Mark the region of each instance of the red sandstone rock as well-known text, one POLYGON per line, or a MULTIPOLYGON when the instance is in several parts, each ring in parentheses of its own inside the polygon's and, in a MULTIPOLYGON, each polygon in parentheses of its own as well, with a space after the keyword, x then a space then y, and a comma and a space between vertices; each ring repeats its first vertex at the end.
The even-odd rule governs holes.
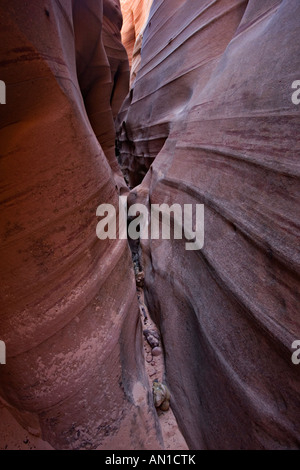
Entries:
POLYGON ((109 60, 113 86, 111 100, 111 106, 114 118, 116 117, 125 98, 129 90, 129 76, 130 74, 127 53, 121 41, 121 33, 120 33, 123 21, 119 0, 104 0, 103 21, 103 29, 102 34, 103 42, 108 60, 109 60))
POLYGON ((124 172, 128 174, 131 187, 139 184, 150 167, 155 157, 162 148, 172 128, 176 122, 182 123, 188 105, 205 85, 220 58, 238 27, 247 2, 243 0, 234 0, 217 2, 208 9, 209 1, 200 1, 192 8, 188 8, 185 0, 174 0, 171 5, 168 1, 160 3, 155 2, 144 34, 142 66, 133 87, 120 112, 119 119, 119 148, 121 155, 120 162, 124 172), (169 11, 174 12, 170 17, 169 11))
POLYGON ((137 32, 138 34, 135 41, 132 53, 132 58, 130 78, 130 86, 132 87, 136 78, 137 73, 140 67, 141 61, 141 51, 143 40, 145 28, 147 27, 148 23, 148 19, 153 0, 144 0, 143 3, 144 16, 145 20, 144 24, 140 30, 138 28, 137 32))
POLYGON ((205 204, 205 245, 203 251, 185 252, 185 241, 143 241, 146 293, 150 311, 160 325, 166 358, 166 378, 172 394, 172 406, 187 442, 194 449, 296 449, 300 446, 299 369, 291 361, 291 345, 300 335, 298 299, 299 285, 299 254, 297 247, 299 236, 299 108, 292 103, 292 83, 300 77, 299 61, 300 5, 298 1, 279 0, 221 1, 201 0, 188 9, 186 1, 156 0, 153 6, 149 27, 145 30, 141 66, 134 88, 120 116, 121 129, 120 142, 123 165, 129 172, 132 186, 140 181, 152 162, 156 158, 141 186, 131 196, 132 200, 148 203, 205 204))
MULTIPOLYGON (((120 0, 123 17, 123 27, 121 32, 122 36, 122 41, 127 51, 130 67, 133 65, 134 53, 134 49, 136 40, 141 40, 140 34, 141 34, 143 30, 149 14, 150 8, 153 0, 120 0)), ((135 63, 135 70, 137 66, 135 63)), ((137 55, 137 52, 134 54, 137 55)))
POLYGON ((101 241, 96 238, 96 207, 102 203, 118 204, 113 173, 120 174, 114 155, 114 123, 110 106, 111 88, 111 72, 101 39, 102 1, 48 1, 47 5, 37 0, 32 0, 24 5, 23 0, 3 0, 0 5, 1 33, 1 79, 7 84, 7 105, 1 106, 0 125, 1 231, 0 260, 0 284, 1 304, 0 337, 7 345, 7 364, 0 367, 0 399, 6 401, 19 421, 57 449, 74 449, 101 448, 122 449, 159 448, 161 443, 154 406, 148 404, 149 386, 145 375, 142 354, 142 338, 131 258, 126 241, 101 241))

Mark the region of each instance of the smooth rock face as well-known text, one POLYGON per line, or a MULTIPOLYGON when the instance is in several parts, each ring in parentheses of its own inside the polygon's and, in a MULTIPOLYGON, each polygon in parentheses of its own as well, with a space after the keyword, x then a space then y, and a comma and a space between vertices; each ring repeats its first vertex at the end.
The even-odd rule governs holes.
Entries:
MULTIPOLYGON (((134 57, 134 49, 136 41, 141 39, 140 35, 143 30, 148 17, 151 5, 153 0, 120 0, 123 17, 123 25, 121 33, 122 37, 122 41, 127 51, 130 67, 133 65, 134 57)), ((136 64, 134 67, 136 68, 136 64)))
POLYGON ((114 119, 115 119, 125 98, 129 91, 129 77, 130 75, 129 64, 126 50, 121 41, 121 30, 123 22, 119 0, 104 0, 103 9, 103 22, 102 37, 105 50, 110 66, 113 86, 111 100, 111 106, 114 119))
POLYGON ((204 87, 233 36, 241 20, 247 2, 243 0, 235 0, 215 2, 201 0, 191 8, 185 0, 173 0, 172 4, 168 1, 154 3, 151 11, 148 25, 145 29, 142 48, 143 60, 135 82, 119 114, 119 139, 120 163, 129 180, 130 185, 134 186, 140 183, 157 155, 162 148, 172 128, 177 121, 182 125, 186 109, 204 87))
POLYGON ((124 166, 129 171, 132 186, 140 181, 152 161, 156 158, 142 185, 135 189, 135 201, 147 203, 205 204, 205 245, 202 251, 185 251, 185 240, 143 242, 146 295, 150 311, 160 326, 166 359, 166 379, 172 394, 172 407, 189 446, 194 449, 296 449, 300 447, 299 367, 292 364, 292 343, 300 337, 299 308, 299 253, 296 248, 299 237, 299 108, 292 103, 292 83, 300 78, 299 60, 300 4, 297 0, 237 1, 233 0, 214 2, 203 0, 188 9, 186 1, 154 0, 149 27, 145 30, 141 66, 134 87, 120 116, 120 143, 124 166))
POLYGON ((23 0, 3 0, 0 6, 1 30, 1 79, 7 84, 7 105, 1 106, 0 123, 0 153, 1 205, 0 286, 1 302, 0 338, 7 343, 7 365, 0 367, 0 395, 22 425, 58 449, 110 448, 115 449, 160 448, 161 443, 154 406, 147 403, 151 391, 145 375, 142 354, 142 338, 131 258, 126 241, 99 241, 96 236, 96 210, 99 204, 109 202, 117 207, 118 196, 113 175, 120 174, 114 154, 114 125, 110 102, 112 86, 111 72, 101 39, 102 1, 48 1, 46 6, 39 0, 32 0, 24 5, 23 0))

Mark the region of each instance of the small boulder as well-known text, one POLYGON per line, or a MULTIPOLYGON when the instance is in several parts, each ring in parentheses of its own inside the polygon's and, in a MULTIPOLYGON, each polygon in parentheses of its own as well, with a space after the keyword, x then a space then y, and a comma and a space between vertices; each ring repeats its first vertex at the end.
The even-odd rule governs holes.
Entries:
POLYGON ((162 349, 159 347, 154 347, 152 350, 152 355, 155 356, 160 356, 162 353, 162 349))

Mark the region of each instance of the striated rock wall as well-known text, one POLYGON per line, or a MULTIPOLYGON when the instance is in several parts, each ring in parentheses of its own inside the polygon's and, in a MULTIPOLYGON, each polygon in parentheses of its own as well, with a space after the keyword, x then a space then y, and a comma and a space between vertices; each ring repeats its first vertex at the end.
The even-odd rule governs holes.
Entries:
POLYGON ((122 37, 122 41, 127 51, 130 67, 133 66, 136 71, 137 66, 134 55, 136 56, 138 54, 137 52, 134 54, 134 49, 136 41, 141 42, 142 37, 142 33, 149 15, 149 13, 153 0, 120 0, 123 17, 123 25, 121 33, 122 37))
POLYGON ((137 37, 136 37, 132 53, 132 58, 130 78, 130 87, 132 87, 134 82, 141 63, 141 51, 143 40, 145 30, 148 24, 148 20, 153 0, 143 0, 143 9, 144 23, 142 27, 137 29, 136 33, 138 33, 137 37))
POLYGON ((114 119, 115 119, 126 96, 129 90, 129 77, 130 75, 129 64, 126 50, 122 44, 121 39, 121 30, 123 22, 121 9, 119 0, 104 0, 103 9, 103 21, 102 38, 106 54, 109 61, 113 86, 111 98, 111 106, 114 119))
POLYGON ((124 172, 128 174, 130 185, 134 186, 140 183, 168 137, 171 129, 178 120, 182 124, 188 106, 203 88, 240 23, 247 2, 243 0, 234 0, 217 2, 203 1, 194 3, 192 8, 187 7, 187 2, 183 0, 174 0, 171 6, 168 2, 154 2, 149 21, 144 33, 141 69, 131 90, 123 105, 118 118, 119 124, 119 135, 118 142, 120 153, 120 162, 124 172))
POLYGON ((121 175, 114 154, 114 124, 110 101, 112 88, 111 72, 101 39, 102 15, 102 1, 86 0, 49 0, 46 6, 38 0, 27 2, 2 0, 0 8, 0 28, 1 78, 7 85, 7 104, 0 109, 0 177, 1 199, 0 292, 1 298, 0 337, 7 345, 7 365, 0 368, 0 397, 22 425, 58 449, 110 448, 115 449, 161 448, 161 439, 154 407, 148 399, 150 393, 142 356, 142 338, 131 258, 126 241, 101 241, 96 238, 96 208, 102 203, 118 204, 115 176, 121 175))
POLYGON ((299 252, 296 247, 299 236, 299 108, 292 103, 292 83, 300 77, 299 63, 300 5, 297 0, 201 1, 194 2, 167 0, 154 0, 150 22, 145 31, 141 67, 134 86, 119 116, 121 158, 133 186, 140 182, 153 161, 145 179, 132 193, 131 199, 150 204, 205 204, 205 244, 202 251, 185 251, 185 241, 151 240, 142 242, 148 305, 161 330, 165 350, 167 379, 172 395, 172 406, 187 442, 193 449, 296 449, 300 447, 299 412, 300 372, 291 360, 291 344, 300 337, 299 308, 299 252))

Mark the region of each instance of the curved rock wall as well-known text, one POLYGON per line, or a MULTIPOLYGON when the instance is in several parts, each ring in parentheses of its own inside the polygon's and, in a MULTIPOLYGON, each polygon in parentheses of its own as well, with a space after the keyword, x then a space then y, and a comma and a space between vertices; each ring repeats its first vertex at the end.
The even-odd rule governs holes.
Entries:
POLYGON ((202 251, 185 251, 185 241, 142 241, 148 305, 161 330, 165 349, 167 380, 172 396, 172 406, 188 444, 195 449, 297 449, 300 445, 299 419, 299 370, 291 361, 293 340, 300 338, 299 307, 299 253, 296 248, 299 237, 299 108, 292 103, 292 83, 300 77, 299 63, 300 5, 297 0, 251 0, 247 2, 231 0, 215 2, 201 0, 188 9, 189 1, 154 0, 150 22, 144 36, 141 67, 134 87, 120 115, 120 145, 124 167, 129 171, 132 186, 138 183, 156 157, 142 184, 132 192, 132 200, 152 204, 205 204, 205 245, 202 251))
POLYGON ((161 442, 154 406, 148 400, 149 392, 142 355, 142 338, 131 258, 126 241, 101 241, 96 238, 96 209, 99 204, 109 202, 117 207, 118 199, 113 173, 120 173, 114 154, 114 125, 110 102, 112 86, 111 72, 101 39, 102 1, 86 0, 49 0, 46 6, 38 0, 27 1, 25 9, 23 0, 3 0, 0 7, 1 29, 1 78, 7 84, 7 105, 1 106, 0 123, 1 235, 0 256, 0 283, 1 305, 0 337, 7 345, 7 365, 0 368, 0 392, 2 399, 25 427, 59 449, 114 448, 160 448, 161 442))
POLYGON ((153 0, 120 0, 123 17, 123 25, 121 33, 122 37, 122 41, 127 51, 130 67, 133 65, 134 57, 133 58, 135 42, 138 40, 139 36, 143 29, 147 20, 151 6, 153 0))
POLYGON ((162 147, 176 121, 182 122, 186 112, 186 108, 195 98, 207 82, 218 61, 232 38, 240 22, 247 3, 245 0, 236 0, 213 2, 207 0, 194 3, 191 9, 185 0, 174 0, 171 5, 168 1, 154 2, 148 24, 144 32, 141 68, 131 91, 124 103, 119 116, 119 133, 118 142, 120 154, 120 163, 129 180, 131 187, 139 184, 162 147))
POLYGON ((103 23, 102 38, 106 54, 109 61, 111 71, 113 88, 112 90, 111 105, 114 119, 115 119, 126 96, 129 90, 129 77, 130 75, 129 64, 126 50, 122 44, 121 39, 121 30, 123 22, 121 9, 119 0, 104 0, 103 11, 103 23))

